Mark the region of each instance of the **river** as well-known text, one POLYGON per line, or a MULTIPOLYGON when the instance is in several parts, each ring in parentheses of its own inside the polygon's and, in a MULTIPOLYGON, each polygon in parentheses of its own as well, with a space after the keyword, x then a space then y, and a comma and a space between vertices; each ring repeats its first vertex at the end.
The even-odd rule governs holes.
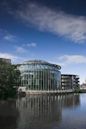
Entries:
POLYGON ((18 98, 15 100, 4 101, 0 101, 0 129, 86 129, 86 94, 71 94, 69 95, 54 96, 46 95, 31 95, 27 97, 19 98, 18 98))

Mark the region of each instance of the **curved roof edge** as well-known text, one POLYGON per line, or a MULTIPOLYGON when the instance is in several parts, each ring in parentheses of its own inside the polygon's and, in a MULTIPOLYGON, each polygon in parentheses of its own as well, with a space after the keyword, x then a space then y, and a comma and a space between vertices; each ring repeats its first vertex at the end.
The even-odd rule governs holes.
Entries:
POLYGON ((56 64, 50 63, 46 61, 42 60, 27 60, 29 61, 24 61, 23 64, 41 64, 53 66, 58 68, 59 71, 61 68, 61 66, 56 64))

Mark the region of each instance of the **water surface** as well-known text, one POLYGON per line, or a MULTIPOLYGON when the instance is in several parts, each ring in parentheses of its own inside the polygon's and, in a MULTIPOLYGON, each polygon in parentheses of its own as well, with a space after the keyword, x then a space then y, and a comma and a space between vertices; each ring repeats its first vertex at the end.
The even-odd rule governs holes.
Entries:
POLYGON ((56 96, 44 95, 32 95, 27 97, 21 98, 16 99, 18 100, 0 101, 0 129, 86 129, 86 94, 71 94, 69 95, 56 96))

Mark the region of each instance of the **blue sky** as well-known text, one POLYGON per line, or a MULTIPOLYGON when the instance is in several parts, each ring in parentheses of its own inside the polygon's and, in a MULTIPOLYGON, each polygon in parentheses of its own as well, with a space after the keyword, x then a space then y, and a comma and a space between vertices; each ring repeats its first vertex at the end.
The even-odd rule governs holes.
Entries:
POLYGON ((86 65, 86 1, 84 0, 53 0, 2 0, 0 2, 0 57, 10 58, 12 59, 12 63, 21 63, 26 60, 35 59, 39 59, 49 61, 49 62, 58 64, 62 66, 61 72, 65 74, 65 73, 72 74, 78 74, 80 77, 80 81, 81 83, 85 81, 86 77, 86 71, 85 73, 86 65))

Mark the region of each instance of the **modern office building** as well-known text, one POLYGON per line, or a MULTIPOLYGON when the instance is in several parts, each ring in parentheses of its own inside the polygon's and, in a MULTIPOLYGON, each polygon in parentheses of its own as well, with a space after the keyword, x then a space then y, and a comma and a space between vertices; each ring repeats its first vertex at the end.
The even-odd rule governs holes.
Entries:
POLYGON ((1 58, 0 59, 0 63, 12 64, 11 63, 11 59, 1 58))
POLYGON ((61 76, 61 87, 63 90, 67 89, 65 90, 70 89, 77 89, 75 88, 79 87, 79 76, 77 75, 63 74, 61 76))
POLYGON ((29 60, 31 61, 27 61, 22 64, 20 64, 16 67, 20 70, 21 74, 21 84, 19 85, 26 87, 26 90, 30 90, 41 91, 39 90, 44 91, 42 90, 47 91, 56 90, 61 88, 61 74, 60 69, 62 68, 58 65, 49 63, 45 61, 37 60, 29 60))

